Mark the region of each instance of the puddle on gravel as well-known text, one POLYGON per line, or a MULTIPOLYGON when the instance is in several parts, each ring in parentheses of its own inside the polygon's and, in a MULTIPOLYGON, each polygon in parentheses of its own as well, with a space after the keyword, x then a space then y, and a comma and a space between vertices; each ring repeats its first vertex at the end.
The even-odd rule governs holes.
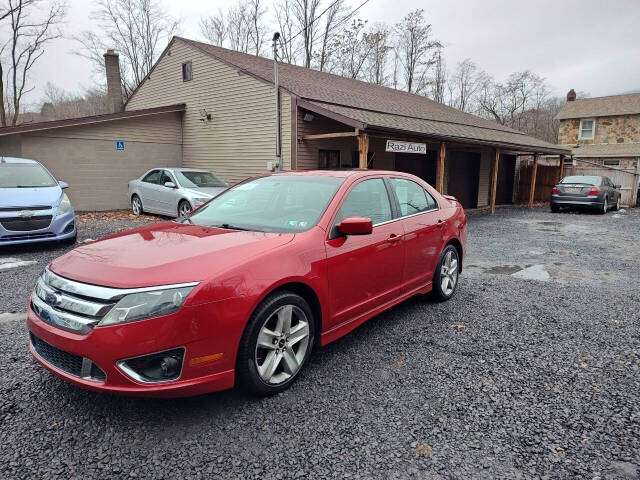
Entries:
POLYGON ((483 267, 483 273, 503 275, 508 275, 523 279, 543 281, 549 281, 550 276, 544 265, 540 264, 528 264, 526 265, 503 265, 487 267, 483 267))

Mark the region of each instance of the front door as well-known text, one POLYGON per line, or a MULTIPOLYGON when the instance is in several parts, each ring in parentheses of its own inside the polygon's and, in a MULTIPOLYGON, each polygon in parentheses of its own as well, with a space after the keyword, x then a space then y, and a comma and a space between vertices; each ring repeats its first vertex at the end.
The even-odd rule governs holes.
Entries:
POLYGON ((400 221, 394 221, 388 191, 382 178, 362 180, 354 186, 345 199, 334 221, 334 226, 345 218, 356 216, 371 218, 373 226, 372 234, 356 236, 336 236, 334 228, 327 242, 327 258, 330 299, 330 316, 328 327, 330 328, 368 312, 399 295, 404 259, 403 231, 400 221))

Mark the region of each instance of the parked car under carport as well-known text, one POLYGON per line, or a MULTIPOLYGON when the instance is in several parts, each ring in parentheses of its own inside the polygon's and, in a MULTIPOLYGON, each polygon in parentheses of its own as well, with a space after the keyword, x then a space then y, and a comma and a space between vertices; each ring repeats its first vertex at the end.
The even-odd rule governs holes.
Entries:
POLYGON ((558 212, 562 207, 575 208, 587 208, 597 210, 604 214, 610 209, 618 210, 620 207, 620 200, 621 196, 620 185, 616 185, 606 176, 575 175, 564 177, 552 190, 550 204, 552 212, 558 212))

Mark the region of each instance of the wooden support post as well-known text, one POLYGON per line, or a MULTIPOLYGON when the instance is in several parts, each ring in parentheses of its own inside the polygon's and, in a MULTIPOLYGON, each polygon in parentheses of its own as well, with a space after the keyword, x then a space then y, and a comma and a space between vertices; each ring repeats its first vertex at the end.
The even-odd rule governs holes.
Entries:
POLYGON ((442 194, 444 193, 444 176, 446 153, 446 143, 442 142, 439 149, 436 168, 436 185, 435 187, 438 192, 442 194))
POLYGON ((490 182, 489 199, 489 209, 491 214, 494 214, 495 210, 497 187, 497 181, 500 153, 500 149, 495 149, 493 161, 492 161, 490 182))
POLYGON ((564 176, 564 160, 565 156, 564 155, 560 155, 559 158, 560 165, 559 172, 559 176, 558 183, 564 176))
POLYGON ((539 155, 534 153, 534 159, 531 177, 531 182, 530 187, 528 207, 531 208, 533 205, 535 192, 536 178, 537 173, 538 159, 539 155))
POLYGON ((368 165, 368 156, 369 142, 369 138, 367 134, 359 134, 358 137, 359 162, 359 168, 363 169, 367 169, 368 165))

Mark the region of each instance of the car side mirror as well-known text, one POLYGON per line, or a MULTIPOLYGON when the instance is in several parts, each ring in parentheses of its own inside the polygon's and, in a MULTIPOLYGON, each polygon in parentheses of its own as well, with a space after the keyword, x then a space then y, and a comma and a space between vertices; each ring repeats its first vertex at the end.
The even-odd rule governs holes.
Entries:
POLYGON ((622 186, 619 184, 615 184, 614 187, 616 189, 620 189, 622 186))
POLYGON ((176 188, 176 184, 173 182, 169 181, 164 183, 164 186, 168 188, 176 188))
POLYGON ((365 217, 348 217, 343 220, 337 225, 337 229, 344 235, 366 235, 372 233, 372 219, 365 217))
POLYGON ((64 189, 69 188, 69 184, 63 181, 59 181, 58 183, 61 188, 64 189))

